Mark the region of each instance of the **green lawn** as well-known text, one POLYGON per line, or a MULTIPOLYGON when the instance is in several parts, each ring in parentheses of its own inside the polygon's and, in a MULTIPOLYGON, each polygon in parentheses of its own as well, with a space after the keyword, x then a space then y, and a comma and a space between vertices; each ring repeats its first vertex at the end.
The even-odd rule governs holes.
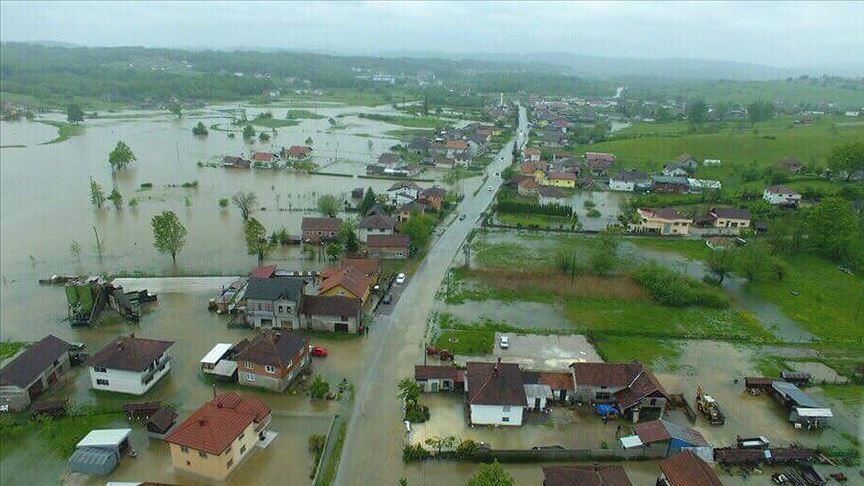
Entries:
POLYGON ((626 362, 637 360, 654 369, 674 369, 676 360, 680 355, 680 349, 675 341, 654 339, 642 337, 609 336, 593 336, 592 343, 605 362, 626 362))
POLYGON ((512 213, 500 213, 496 213, 497 218, 502 224, 509 225, 521 225, 522 227, 537 226, 544 228, 555 228, 562 227, 568 230, 571 226, 571 220, 569 217, 557 216, 551 216, 536 214, 512 213))
POLYGON ((823 339, 828 341, 864 344, 864 279, 841 272, 836 268, 836 264, 814 256, 800 255, 789 258, 789 274, 780 282, 774 280, 750 283, 750 287, 758 294, 770 302, 779 305, 785 315, 799 323, 807 330, 823 339), (792 295, 793 290, 800 295, 792 295))
POLYGON ((843 385, 826 384, 820 386, 827 397, 840 401, 850 408, 856 407, 864 405, 864 385, 849 384, 843 385))
POLYGON ((21 349, 27 345, 23 342, 8 341, 0 342, 0 361, 4 360, 13 356, 21 349))
POLYGON ((286 119, 321 119, 326 117, 324 116, 308 110, 300 109, 289 109, 287 112, 286 119))
POLYGON ((432 345, 439 349, 446 349, 456 354, 463 355, 483 355, 490 354, 494 348, 494 340, 495 332, 488 330, 456 330, 446 329, 441 331, 438 337, 432 345))
POLYGON ((88 433, 93 429, 108 428, 126 423, 124 413, 103 413, 98 414, 79 416, 71 416, 40 422, 25 419, 19 423, 4 423, 0 430, 0 442, 6 443, 0 450, 4 451, 0 455, 4 455, 13 448, 8 446, 27 436, 39 434, 41 441, 56 455, 64 458, 69 456, 74 450, 77 443, 88 433))
POLYGON ((648 96, 663 98, 703 99, 709 103, 726 102, 746 104, 755 101, 781 101, 786 105, 805 104, 818 104, 833 102, 843 106, 851 106, 858 107, 864 105, 864 93, 859 90, 833 86, 821 86, 819 80, 814 79, 809 82, 779 79, 764 81, 698 80, 636 82, 627 88, 627 96, 637 98, 648 96))
POLYGON ((252 124, 256 126, 271 128, 278 128, 294 126, 298 125, 300 123, 296 120, 292 119, 264 118, 259 118, 251 121, 252 124))
POLYGON ((639 247, 657 251, 681 254, 691 260, 706 260, 712 251, 705 243, 704 240, 683 239, 663 237, 654 238, 642 237, 636 238, 628 238, 627 241, 639 247))
POLYGON ((80 135, 84 130, 84 125, 46 120, 37 120, 38 122, 56 127, 58 130, 58 136, 43 144, 52 144, 62 142, 74 136, 80 135))

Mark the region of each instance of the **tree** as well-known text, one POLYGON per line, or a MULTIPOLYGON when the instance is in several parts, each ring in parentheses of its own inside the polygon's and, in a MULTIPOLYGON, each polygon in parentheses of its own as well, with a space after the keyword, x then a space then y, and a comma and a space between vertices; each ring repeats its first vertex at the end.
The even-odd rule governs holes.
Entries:
POLYGON ((114 188, 110 194, 107 199, 111 201, 115 208, 116 209, 121 209, 123 202, 123 198, 120 192, 115 188, 114 188))
POLYGON ((90 195, 91 203, 99 209, 101 209, 106 199, 102 186, 91 177, 90 180, 90 195))
POLYGON ((460 439, 456 436, 451 435, 443 437, 439 436, 432 436, 426 439, 424 443, 435 449, 439 455, 444 448, 452 448, 456 446, 460 439))
POLYGON ((219 207, 224 210, 225 209, 228 207, 229 203, 229 199, 227 198, 220 198, 218 202, 219 207))
POLYGON ((422 388, 413 378, 407 377, 400 380, 397 385, 398 392, 397 396, 407 404, 405 405, 416 404, 422 391, 422 388))
POLYGON ((503 466, 495 460, 492 464, 485 464, 481 466, 479 472, 466 483, 467 486, 515 486, 515 481, 511 475, 504 470, 503 466))
POLYGON ((340 208, 339 202, 335 196, 328 194, 319 197, 317 204, 318 211, 323 215, 329 217, 335 217, 338 212, 340 208))
POLYGON ((856 170, 864 170, 864 142, 854 142, 836 146, 832 149, 828 157, 828 165, 831 170, 833 175, 841 175, 847 182, 856 170))
POLYGON ((774 258, 771 253, 771 249, 767 242, 760 240, 755 240, 738 250, 735 260, 735 266, 736 272, 744 277, 751 282, 765 278, 771 273, 771 263, 774 258))
POLYGON ((618 247, 620 242, 617 234, 607 228, 599 234, 599 245, 590 258, 590 264, 595 273, 602 275, 609 273, 616 265, 618 258, 618 247))
POLYGON ((119 141, 109 155, 108 161, 112 168, 112 171, 122 169, 138 159, 136 157, 129 146, 122 141, 119 141))
POLYGON ((250 217, 244 224, 244 236, 247 247, 248 254, 253 255, 257 255, 259 262, 263 261, 264 257, 272 250, 273 246, 267 238, 267 232, 263 225, 254 217, 250 217))
POLYGON ((766 121, 772 118, 774 114, 774 107, 773 103, 766 101, 754 101, 747 106, 748 119, 750 120, 752 127, 757 122, 766 121))
POLYGON ((836 196, 824 198, 812 211, 808 218, 808 244, 816 253, 835 261, 842 261, 850 256, 854 245, 864 245, 864 243, 855 213, 851 202, 836 196))
POLYGON ((263 131, 259 133, 259 141, 263 143, 270 141, 270 135, 263 131))
POLYGON ((151 223, 153 229, 154 241, 154 246, 161 254, 170 254, 174 263, 176 263, 176 256, 186 244, 186 239, 187 231, 173 211, 166 211, 162 213, 154 216, 151 223))
POLYGON ((322 399, 326 397, 329 392, 330 384, 320 375, 316 375, 311 384, 309 389, 310 391, 310 396, 315 399, 322 399))
POLYGON ((182 116, 182 107, 180 103, 176 102, 173 102, 169 103, 168 108, 169 112, 176 116, 179 118, 183 117, 182 116))
POLYGON ((70 254, 75 257, 79 262, 80 260, 81 246, 79 242, 73 239, 70 245, 70 254))
POLYGON ((412 254, 427 246, 431 239, 435 226, 435 220, 430 216, 417 211, 413 211, 410 216, 409 220, 403 223, 400 229, 400 232, 409 236, 412 254))
POLYGON ((359 250, 359 240, 357 234, 357 221, 352 218, 347 218, 341 225, 339 233, 339 241, 346 252, 355 252, 359 250))
POLYGON ((304 142, 306 146, 307 145, 311 145, 313 144, 313 140, 312 137, 307 137, 304 142))
POLYGON ((376 195, 371 187, 368 187, 365 192, 363 198, 358 206, 358 213, 362 216, 366 216, 371 209, 376 203, 376 195))
POLYGON ((243 138, 248 140, 249 139, 253 139, 255 136, 255 132, 256 134, 254 127, 250 124, 248 124, 244 127, 243 132, 243 138))
POLYGON ((67 106, 67 121, 70 123, 74 123, 76 124, 84 121, 84 113, 82 109, 79 105, 75 104, 71 104, 67 106))
POLYGON ((429 100, 428 93, 425 93, 422 108, 422 112, 424 116, 428 116, 429 114, 429 100))
POLYGON ((242 218, 247 221, 251 213, 255 211, 257 202, 257 196, 252 192, 237 191, 231 198, 234 204, 240 209, 242 218))
POLYGON ((730 249, 721 249, 710 253, 707 260, 707 264, 710 271, 716 276, 718 283, 722 283, 727 275, 732 272, 734 265, 734 252, 730 249))
POLYGON ((697 128, 702 126, 706 120, 708 109, 706 104, 703 100, 699 99, 688 103, 686 111, 688 122, 691 126, 691 128, 697 128))
POLYGON ((192 129, 192 133, 197 136, 207 136, 209 132, 208 131, 206 127, 203 123, 199 121, 197 125, 192 129))
POLYGON ((329 242, 325 247, 325 253, 331 261, 336 261, 342 253, 342 245, 336 242, 329 242))

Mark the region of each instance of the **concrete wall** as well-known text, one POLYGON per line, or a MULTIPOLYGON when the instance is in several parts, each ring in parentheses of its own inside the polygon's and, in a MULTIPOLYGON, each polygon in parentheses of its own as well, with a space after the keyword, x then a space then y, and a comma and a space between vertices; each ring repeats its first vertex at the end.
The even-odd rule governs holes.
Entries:
POLYGON ((609 190, 616 191, 633 192, 635 188, 635 183, 633 182, 610 179, 609 184, 609 190))
POLYGON ((348 316, 347 321, 343 321, 341 316, 301 316, 301 321, 304 328, 330 332, 336 332, 335 325, 337 324, 348 323, 348 333, 356 333, 358 330, 358 316, 348 316))
POLYGON ((523 407, 519 406, 513 406, 509 407, 509 411, 505 411, 507 407, 494 405, 482 405, 470 404, 471 423, 481 425, 498 425, 521 426, 522 422, 523 407), (509 418, 509 421, 504 421, 505 418, 509 418))
POLYGON ((292 330, 298 328, 299 324, 298 307, 297 303, 291 300, 284 299, 275 301, 269 301, 249 299, 247 302, 246 315, 246 320, 247 324, 255 328, 281 328, 292 330), (264 320, 270 320, 273 324, 265 325, 264 320))
POLYGON ((257 435, 254 429, 254 421, 246 428, 241 436, 234 440, 229 448, 220 455, 206 454, 202 457, 197 450, 189 448, 185 450, 176 444, 169 444, 173 466, 178 469, 199 476, 217 480, 225 479, 231 472, 235 470, 243 459, 249 455, 254 448, 257 441, 257 435))
POLYGON ((405 259, 408 257, 409 249, 379 248, 368 248, 368 258, 399 259, 405 259))
MULTIPOLYGON (((142 382, 142 379, 148 372, 136 372, 123 370, 107 369, 106 372, 97 372, 94 367, 90 367, 89 371, 92 389, 99 390, 132 394, 137 395, 141 395, 145 393, 150 389, 165 375, 170 371, 170 361, 164 361, 164 368, 153 374, 153 378, 146 384, 142 382), (96 380, 107 380, 108 384, 99 384, 96 380)), ((169 358, 168 350, 159 361, 169 358)))
POLYGON ((261 387, 280 392, 284 391, 291 383, 305 368, 309 366, 310 361, 308 347, 303 352, 294 357, 290 366, 282 369, 277 368, 274 372, 268 372, 265 365, 254 363, 248 363, 242 360, 238 361, 238 381, 241 385, 261 387))
POLYGON ((5 405, 9 407, 9 411, 15 412, 27 409, 30 405, 31 401, 27 390, 14 386, 0 386, 0 405, 5 405))

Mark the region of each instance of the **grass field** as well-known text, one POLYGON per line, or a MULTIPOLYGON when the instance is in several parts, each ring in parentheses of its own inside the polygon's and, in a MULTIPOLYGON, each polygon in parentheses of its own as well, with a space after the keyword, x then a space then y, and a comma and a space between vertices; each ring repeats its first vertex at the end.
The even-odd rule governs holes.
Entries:
POLYGON ((712 251, 703 240, 682 239, 672 238, 628 238, 627 241, 638 247, 657 251, 681 254, 691 260, 705 260, 712 251))
POLYGON ((849 384, 845 385, 826 384, 821 386, 826 396, 840 401, 850 409, 864 405, 864 385, 849 384))
POLYGON ((0 361, 4 360, 13 356, 21 349, 27 344, 22 342, 8 341, 0 342, 0 361))
POLYGON ((450 126, 451 122, 443 119, 431 116, 420 116, 386 115, 366 113, 358 115, 362 118, 383 122, 408 128, 423 129, 435 129, 450 126))
POLYGON ((321 119, 326 117, 324 116, 308 110, 300 109, 288 109, 286 116, 287 119, 321 119))
POLYGON ((46 120, 37 120, 38 122, 56 127, 58 130, 58 136, 51 140, 42 144, 52 144, 62 142, 74 136, 80 135, 85 129, 84 125, 74 124, 65 122, 61 122, 46 120))
POLYGON ((629 337, 606 335, 592 337, 592 343, 605 362, 628 362, 632 360, 637 360, 654 369, 674 369, 676 360, 680 355, 680 348, 674 340, 663 340, 640 337, 629 337))
POLYGON ((300 123, 296 120, 292 119, 264 118, 259 118, 251 121, 252 124, 256 126, 270 128, 278 128, 294 126, 298 125, 300 123))
POLYGON ((668 81, 652 83, 636 83, 626 91, 627 97, 645 97, 650 96, 664 98, 704 99, 707 103, 727 102, 744 104, 761 100, 778 101, 791 106, 797 104, 818 104, 833 102, 844 107, 859 107, 864 105, 864 91, 832 86, 823 86, 801 82, 796 80, 742 81, 718 80, 688 80, 686 81, 668 81))
POLYGON ((484 330, 455 330, 447 329, 441 331, 438 337, 432 345, 439 349, 445 349, 460 355, 481 355, 490 354, 494 348, 494 331, 484 330))

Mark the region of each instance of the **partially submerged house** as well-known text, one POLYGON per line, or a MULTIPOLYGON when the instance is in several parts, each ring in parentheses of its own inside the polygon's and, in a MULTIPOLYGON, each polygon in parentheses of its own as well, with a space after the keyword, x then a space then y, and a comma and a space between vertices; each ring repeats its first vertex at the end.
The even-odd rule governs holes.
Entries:
POLYGON ((369 235, 367 243, 367 253, 370 258, 389 259, 406 259, 410 254, 410 239, 408 235, 402 234, 393 234, 391 235, 369 235))
POLYGON ((366 243, 369 235, 389 235, 394 233, 396 225, 395 219, 389 216, 376 214, 367 216, 360 220, 357 226, 357 235, 360 242, 366 243))
POLYGON ((636 424, 634 435, 622 437, 620 441, 623 448, 632 454, 647 457, 668 457, 679 452, 684 449, 703 448, 707 449, 706 455, 710 456, 710 448, 708 443, 701 433, 694 429, 661 419, 636 424))
POLYGON ((526 371, 522 370, 523 385, 529 410, 544 410, 547 406, 547 401, 569 402, 573 397, 574 385, 571 373, 565 372, 548 372, 526 371))
POLYGON ((301 301, 300 310, 301 328, 321 331, 355 333, 360 332, 362 312, 362 301, 356 298, 344 296, 304 295, 301 301))
POLYGON ((465 389, 468 397, 469 411, 469 420, 472 425, 500 425, 521 426, 524 410, 528 405, 523 384, 521 371, 518 365, 513 363, 503 363, 499 361, 496 363, 468 362, 465 377, 465 389))
POLYGON ((89 368, 92 389, 138 395, 142 395, 152 388, 161 378, 170 372, 171 348, 175 342, 169 341, 139 338, 132 334, 131 335, 118 337, 88 359, 86 364, 89 368))
POLYGON ((694 453, 688 450, 666 459, 660 462, 661 475, 656 482, 657 486, 722 486, 723 484, 710 465, 700 458, 694 453))
POLYGON ((0 371, 0 406, 7 406, 9 411, 20 411, 29 407, 32 400, 46 391, 59 380, 59 378, 71 368, 68 343, 52 335, 49 335, 36 343, 26 348, 8 362, 0 371))
POLYGON ((299 319, 298 308, 300 300, 305 291, 305 280, 298 277, 281 277, 263 278, 251 277, 248 282, 244 297, 246 303, 244 313, 244 322, 254 328, 268 329, 272 328, 295 329, 299 327, 299 319))
POLYGON ((309 367, 310 361, 309 338, 300 334, 278 330, 269 330, 258 335, 235 357, 238 364, 238 382, 242 385, 253 386, 265 388, 278 392, 282 392, 299 376, 309 367))
POLYGON ((130 450, 129 437, 131 429, 126 428, 122 429, 100 429, 92 430, 76 444, 75 450, 68 461, 71 471, 92 475, 103 476, 112 472, 118 466, 120 459, 130 450))
POLYGON ((437 393, 440 392, 451 392, 458 391, 464 388, 465 380, 465 371, 449 365, 415 365, 414 374, 415 381, 422 387, 423 392, 437 393))
POLYGON ((259 399, 252 397, 243 397, 233 391, 215 397, 196 411, 167 436, 165 440, 169 443, 172 463, 175 469, 213 480, 222 480, 229 476, 252 451, 261 436, 267 429, 271 421, 271 409, 259 399))
POLYGON ((558 466, 543 466, 543 473, 544 477, 543 486, 631 486, 632 484, 623 467, 619 465, 594 463, 595 464, 558 466))
POLYGON ((596 404, 613 404, 621 415, 630 415, 634 424, 643 419, 658 419, 662 417, 669 397, 654 374, 637 361, 629 363, 587 363, 577 362, 570 365, 574 386, 574 399, 583 403, 596 404))
POLYGON ((164 406, 160 408, 150 416, 146 423, 146 428, 150 437, 158 439, 163 439, 172 431, 176 424, 178 415, 171 407, 164 406))
POLYGON ((301 222, 302 240, 307 243, 318 244, 321 242, 332 241, 337 238, 343 222, 340 218, 320 217, 304 217, 301 222))
POLYGON ((200 365, 203 372, 215 376, 235 380, 238 366, 235 358, 236 354, 246 346, 249 342, 246 338, 236 344, 226 343, 217 343, 200 361, 200 365))

